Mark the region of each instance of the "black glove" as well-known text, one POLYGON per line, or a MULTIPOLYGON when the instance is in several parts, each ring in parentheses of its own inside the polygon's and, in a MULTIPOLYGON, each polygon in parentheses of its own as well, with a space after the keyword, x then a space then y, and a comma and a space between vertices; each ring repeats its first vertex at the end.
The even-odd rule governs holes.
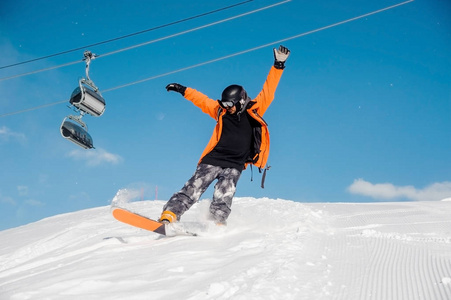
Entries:
POLYGON ((186 87, 177 83, 171 83, 166 86, 166 90, 169 92, 170 91, 174 91, 179 93, 183 96, 185 95, 186 87))
POLYGON ((278 69, 284 69, 285 67, 285 62, 287 59, 290 53, 290 50, 287 48, 281 45, 280 45, 279 49, 274 48, 273 50, 274 52, 274 59, 275 59, 274 63, 274 67, 278 69))

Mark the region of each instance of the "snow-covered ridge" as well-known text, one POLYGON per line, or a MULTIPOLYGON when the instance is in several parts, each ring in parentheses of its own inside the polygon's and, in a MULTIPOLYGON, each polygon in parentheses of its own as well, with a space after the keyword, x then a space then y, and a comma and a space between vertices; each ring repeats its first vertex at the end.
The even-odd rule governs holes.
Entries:
MULTIPOLYGON (((309 204, 277 199, 236 198, 227 227, 218 228, 214 227, 196 237, 181 236, 166 238, 119 223, 110 215, 110 207, 101 207, 52 217, 24 226, 0 232, 0 299, 385 299, 451 299, 451 207, 448 201, 354 204, 321 203, 309 204)), ((154 219, 160 214, 164 200, 120 203, 154 219)), ((203 221, 209 204, 206 199, 197 204, 184 216, 182 221, 203 221)))

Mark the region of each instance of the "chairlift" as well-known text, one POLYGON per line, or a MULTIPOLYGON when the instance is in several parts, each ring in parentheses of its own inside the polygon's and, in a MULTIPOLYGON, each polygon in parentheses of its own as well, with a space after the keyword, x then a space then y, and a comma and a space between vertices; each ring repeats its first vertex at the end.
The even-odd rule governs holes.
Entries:
POLYGON ((87 127, 85 123, 81 121, 82 114, 81 116, 75 116, 70 115, 63 119, 60 130, 62 137, 80 146, 85 149, 89 149, 94 148, 93 143, 92 137, 90 135, 87 131, 87 127))
POLYGON ((89 83, 84 79, 80 79, 79 83, 79 87, 76 88, 73 92, 70 99, 70 103, 78 109, 93 116, 97 117, 102 115, 105 109, 105 101, 98 91, 95 91, 89 83))
POLYGON ((79 116, 70 115, 64 118, 60 128, 61 135, 70 141, 85 149, 90 149, 94 148, 92 138, 88 132, 87 125, 80 119, 86 114, 88 114, 97 117, 102 115, 105 109, 105 101, 98 89, 89 77, 89 68, 90 62, 95 56, 89 51, 85 51, 84 55, 86 63, 86 79, 83 78, 79 80, 79 85, 72 93, 69 102, 80 114, 79 116))
POLYGON ((78 109, 93 116, 97 117, 102 115, 105 109, 105 101, 98 89, 90 78, 89 75, 89 68, 91 60, 96 56, 89 51, 85 51, 84 55, 86 63, 86 79, 83 78, 79 80, 79 85, 73 92, 70 99, 70 103, 78 109))

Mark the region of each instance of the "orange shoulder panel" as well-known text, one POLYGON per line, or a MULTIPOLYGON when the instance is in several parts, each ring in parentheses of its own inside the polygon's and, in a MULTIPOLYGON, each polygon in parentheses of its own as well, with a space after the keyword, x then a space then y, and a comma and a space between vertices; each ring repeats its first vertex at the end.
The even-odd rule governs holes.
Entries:
POLYGON ((184 97, 198 107, 205 113, 211 116, 212 118, 216 119, 218 110, 220 106, 218 102, 217 101, 212 99, 200 92, 192 88, 188 87, 187 87, 185 92, 185 96, 184 97))
POLYGON ((276 69, 273 65, 270 70, 266 80, 261 91, 253 101, 257 101, 257 105, 254 107, 257 111, 260 116, 263 116, 269 106, 272 102, 275 96, 275 92, 283 72, 283 69, 276 69))

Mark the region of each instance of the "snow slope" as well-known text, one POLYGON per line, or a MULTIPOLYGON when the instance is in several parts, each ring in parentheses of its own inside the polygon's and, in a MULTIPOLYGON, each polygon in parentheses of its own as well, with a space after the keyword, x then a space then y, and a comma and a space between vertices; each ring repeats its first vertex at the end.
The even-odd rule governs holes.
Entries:
MULTIPOLYGON (((451 299, 451 202, 421 202, 354 204, 306 204, 277 199, 236 198, 227 227, 211 226, 197 237, 181 236, 166 238, 119 223, 110 215, 110 207, 101 207, 52 217, 24 226, 0 232, 0 299, 217 299, 451 299)), ((164 201, 127 202, 128 207, 154 218, 159 215, 164 201)), ((197 204, 184 216, 183 221, 202 221, 209 203, 204 200, 197 204)))

